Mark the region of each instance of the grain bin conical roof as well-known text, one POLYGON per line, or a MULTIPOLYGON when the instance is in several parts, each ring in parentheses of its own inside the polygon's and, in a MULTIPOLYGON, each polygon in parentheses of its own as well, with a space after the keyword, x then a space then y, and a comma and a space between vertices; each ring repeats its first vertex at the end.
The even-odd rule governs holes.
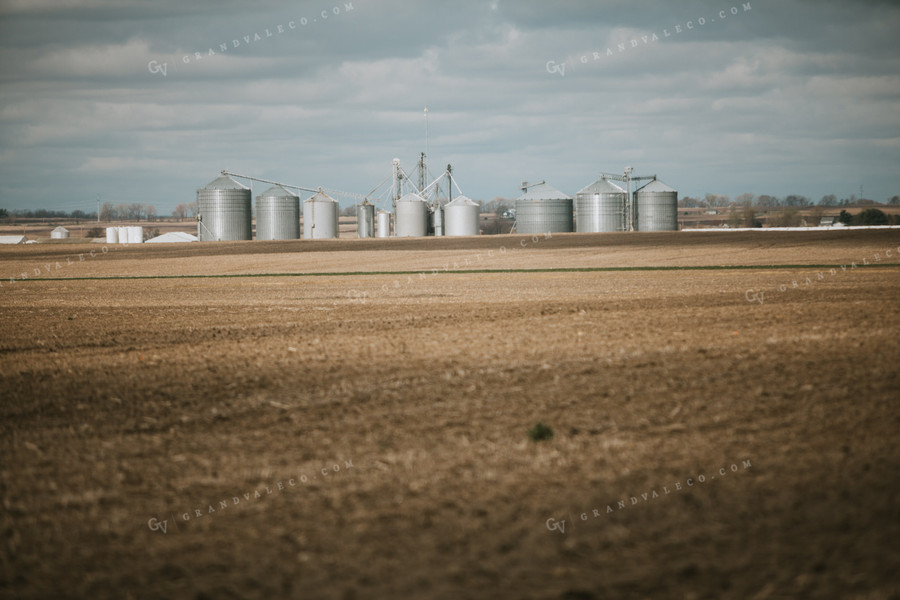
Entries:
POLYGON ((602 177, 595 182, 587 186, 578 192, 578 194, 606 194, 608 193, 621 194, 626 192, 623 188, 605 178, 602 177))
POLYGON ((463 195, 459 195, 451 201, 444 205, 445 207, 450 206, 458 206, 462 205, 471 206, 480 206, 479 203, 463 195))
POLYGON ((545 183, 544 183, 533 186, 516 200, 571 200, 571 197, 545 183))
POLYGON ((214 190, 248 190, 250 188, 238 182, 227 175, 223 175, 214 180, 201 189, 214 190))
POLYGON ((643 192, 647 193, 654 192, 674 192, 678 191, 658 180, 653 180, 637 190, 639 192, 643 192))
POLYGON ((338 201, 328 195, 319 186, 317 193, 313 196, 309 198, 306 202, 333 202, 337 203, 338 201))
POLYGON ((275 185, 270 188, 261 194, 259 196, 266 197, 286 197, 291 198, 298 197, 298 195, 291 192, 279 185, 275 185))

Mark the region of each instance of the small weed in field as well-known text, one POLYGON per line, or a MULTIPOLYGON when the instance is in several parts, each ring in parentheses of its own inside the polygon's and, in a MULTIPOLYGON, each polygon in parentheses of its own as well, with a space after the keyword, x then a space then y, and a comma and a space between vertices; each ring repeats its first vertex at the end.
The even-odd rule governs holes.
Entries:
POLYGON ((528 431, 528 435, 531 440, 535 442, 552 439, 553 435, 553 430, 549 427, 540 422, 528 431))

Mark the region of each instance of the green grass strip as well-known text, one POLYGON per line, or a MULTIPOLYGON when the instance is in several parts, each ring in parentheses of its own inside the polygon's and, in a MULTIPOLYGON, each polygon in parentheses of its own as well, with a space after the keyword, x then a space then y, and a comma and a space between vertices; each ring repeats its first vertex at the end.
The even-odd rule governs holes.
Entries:
MULTIPOLYGON (((423 273, 428 274, 521 274, 544 273, 591 272, 715 271, 744 270, 781 270, 849 268, 848 264, 808 264, 806 265, 751 265, 677 266, 615 267, 574 267, 523 269, 428 269, 409 271, 378 271, 356 272, 311 273, 216 274, 180 275, 113 276, 73 277, 62 278, 38 277, 24 279, 14 279, 16 283, 28 281, 93 281, 190 279, 249 278, 282 277, 338 277, 419 275, 423 273)), ((900 268, 900 263, 876 263, 865 265, 856 264, 856 268, 900 268)), ((6 280, 0 278, 0 285, 6 280)))

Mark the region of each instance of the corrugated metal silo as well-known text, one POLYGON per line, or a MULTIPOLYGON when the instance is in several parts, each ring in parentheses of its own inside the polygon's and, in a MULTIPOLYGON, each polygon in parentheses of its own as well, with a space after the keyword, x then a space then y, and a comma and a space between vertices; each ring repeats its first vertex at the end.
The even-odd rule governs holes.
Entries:
POLYGON ((284 240, 300 238, 300 198, 282 187, 275 185, 256 198, 256 240, 284 240))
POLYGON ((61 226, 59 226, 51 231, 51 239, 67 239, 71 236, 68 230, 61 226))
POLYGON ((678 231, 677 212, 678 192, 659 180, 653 180, 635 192, 635 230, 640 231, 678 231))
POLYGON ((374 205, 367 201, 357 205, 357 229, 359 238, 370 238, 375 237, 375 220, 374 205))
POLYGON ((303 235, 305 239, 333 239, 339 237, 338 221, 339 217, 339 202, 327 195, 319 188, 317 193, 306 201, 303 208, 303 235))
POLYGON ((444 206, 444 234, 447 236, 471 236, 478 235, 480 228, 479 223, 480 209, 480 205, 476 202, 464 196, 459 196, 444 206))
POLYGON ((627 191, 619 186, 603 177, 580 191, 576 195, 576 232, 609 232, 624 231, 626 227, 625 216, 627 191))
POLYGON ((516 200, 516 232, 529 234, 546 233, 565 233, 573 231, 573 199, 565 194, 542 182, 532 187, 516 200))
POLYGON ((223 175, 197 191, 200 241, 231 241, 252 239, 252 229, 251 190, 228 176, 223 175))
POLYGON ((117 227, 117 231, 118 239, 119 243, 124 244, 129 243, 129 232, 128 227, 117 227))
POLYGON ((395 231, 395 237, 423 237, 427 235, 429 226, 429 211, 426 201, 420 196, 414 193, 410 193, 397 200, 396 206, 395 231))
POLYGON ((111 244, 118 243, 118 227, 106 227, 106 243, 111 244))
POLYGON ((391 234, 391 213, 384 211, 379 211, 376 218, 377 222, 377 238, 388 238, 391 234))

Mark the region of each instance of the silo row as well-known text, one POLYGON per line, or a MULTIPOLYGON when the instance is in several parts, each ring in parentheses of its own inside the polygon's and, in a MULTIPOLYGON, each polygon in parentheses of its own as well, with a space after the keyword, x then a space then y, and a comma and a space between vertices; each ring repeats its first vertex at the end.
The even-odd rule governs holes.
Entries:
MULTIPOLYGON (((626 191, 603 177, 577 193, 575 200, 545 183, 524 187, 524 194, 516 199, 516 231, 525 234, 571 232, 575 230, 577 210, 577 232, 606 232, 623 231, 627 228, 626 191)), ((222 176, 198 191, 198 236, 201 241, 252 240, 251 190, 228 176, 222 176)), ((398 237, 423 237, 429 234, 453 236, 478 235, 480 206, 466 197, 459 197, 445 205, 432 209, 422 196, 411 193, 399 198, 393 224, 393 234, 398 237)), ((299 196, 275 185, 257 198, 257 240, 299 239, 299 196)), ((660 231, 677 230, 677 192, 657 179, 634 192, 634 228, 639 231, 660 231)), ((303 237, 309 239, 329 239, 338 237, 339 204, 320 189, 317 193, 303 204, 303 237)), ((381 211, 375 217, 373 204, 365 202, 357 206, 358 237, 389 237, 392 214, 381 211)))
MULTIPOLYGON (((529 234, 544 233, 564 233, 573 231, 573 199, 544 183, 529 187, 527 183, 522 186, 526 191, 516 201, 516 232, 529 234)), ((574 206, 578 232, 608 232, 625 231, 627 227, 627 190, 602 177, 577 193, 574 206)), ((633 193, 633 220, 635 231, 677 231, 677 191, 655 179, 633 193)))
MULTIPOLYGON (((252 239, 251 189, 228 176, 222 176, 197 191, 198 213, 198 236, 201 241, 235 241, 252 239)), ((300 197, 277 185, 257 196, 257 240, 283 240, 300 238, 300 197)), ((303 206, 304 224, 304 237, 311 239, 329 239, 338 237, 338 202, 323 192, 320 187, 319 192, 305 202, 303 206)))

